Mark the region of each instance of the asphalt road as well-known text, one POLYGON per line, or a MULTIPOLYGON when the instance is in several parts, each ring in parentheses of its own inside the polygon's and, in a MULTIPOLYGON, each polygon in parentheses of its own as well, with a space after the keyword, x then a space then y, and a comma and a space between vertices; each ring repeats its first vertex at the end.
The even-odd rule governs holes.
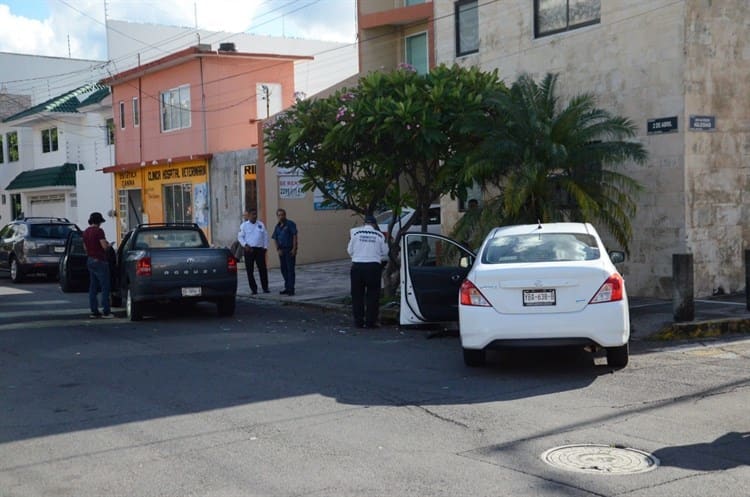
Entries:
POLYGON ((83 496, 453 496, 750 496, 750 340, 721 341, 675 346, 637 342, 628 368, 615 371, 583 351, 524 351, 493 356, 489 367, 477 370, 464 367, 457 336, 387 327, 376 330, 352 330, 349 315, 242 298, 234 318, 218 318, 212 304, 185 309, 166 308, 143 322, 89 320, 86 294, 62 294, 55 284, 39 281, 16 286, 0 277, 0 497, 83 496), (563 459, 577 471, 553 467, 541 458, 550 449, 577 443, 645 451, 661 462, 655 470, 634 474, 611 474, 607 459, 620 460, 620 453, 599 455, 598 448, 585 448, 583 455, 563 459))

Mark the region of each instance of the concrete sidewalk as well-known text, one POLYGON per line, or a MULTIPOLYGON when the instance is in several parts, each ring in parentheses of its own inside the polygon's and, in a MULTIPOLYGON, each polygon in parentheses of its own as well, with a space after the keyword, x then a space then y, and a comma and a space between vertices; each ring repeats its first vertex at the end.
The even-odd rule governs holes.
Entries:
MULTIPOLYGON (((729 333, 750 333, 750 311, 747 310, 745 293, 695 299, 695 316, 692 321, 683 323, 674 323, 672 301, 665 299, 630 297, 631 335, 633 340, 641 340, 660 332, 676 337, 703 336, 716 336, 729 333)), ((348 259, 296 266, 295 296, 279 295, 284 286, 279 268, 269 269, 269 286, 272 293, 252 295, 247 280, 244 263, 240 263, 238 270, 238 296, 253 300, 308 305, 350 312, 350 307, 341 303, 350 295, 349 271, 351 263, 348 259)), ((383 324, 398 325, 398 316, 397 309, 381 310, 381 320, 383 324)), ((256 269, 255 276, 258 285, 259 281, 256 269)))

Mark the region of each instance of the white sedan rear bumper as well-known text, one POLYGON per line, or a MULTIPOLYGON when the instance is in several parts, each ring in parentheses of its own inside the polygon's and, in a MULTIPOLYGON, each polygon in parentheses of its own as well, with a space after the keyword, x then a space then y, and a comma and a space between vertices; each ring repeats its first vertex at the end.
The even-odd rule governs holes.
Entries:
POLYGON ((630 336, 630 322, 627 301, 623 301, 593 304, 589 304, 582 311, 568 313, 522 314, 501 314, 492 307, 469 306, 459 305, 459 324, 462 347, 468 349, 483 349, 494 342, 499 342, 492 345, 502 345, 502 341, 527 341, 539 340, 541 344, 546 340, 552 342, 556 340, 573 339, 589 340, 603 347, 614 347, 626 344, 630 336))

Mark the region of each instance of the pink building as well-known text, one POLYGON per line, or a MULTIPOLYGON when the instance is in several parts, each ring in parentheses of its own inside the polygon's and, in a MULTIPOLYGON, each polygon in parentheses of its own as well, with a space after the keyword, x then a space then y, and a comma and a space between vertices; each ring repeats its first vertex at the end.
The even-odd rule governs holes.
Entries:
POLYGON ((265 205, 264 171, 256 169, 260 127, 258 122, 294 103, 294 61, 310 57, 235 52, 233 44, 221 44, 219 51, 211 51, 210 45, 198 45, 119 73, 102 82, 111 86, 114 121, 115 164, 103 170, 115 174, 115 193, 119 236, 139 222, 194 222, 200 225, 214 243, 227 244, 235 237, 243 209, 255 207, 264 215, 265 205))

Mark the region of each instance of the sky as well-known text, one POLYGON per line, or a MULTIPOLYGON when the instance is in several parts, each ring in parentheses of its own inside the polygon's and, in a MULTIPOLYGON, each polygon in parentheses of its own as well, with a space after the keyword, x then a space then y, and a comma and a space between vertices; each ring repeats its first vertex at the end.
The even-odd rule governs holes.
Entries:
POLYGON ((0 52, 5 52, 85 59, 106 60, 105 19, 114 20, 192 27, 215 31, 242 32, 253 34, 291 37, 351 43, 355 41, 355 0, 87 0, 0 0, 0 52))

